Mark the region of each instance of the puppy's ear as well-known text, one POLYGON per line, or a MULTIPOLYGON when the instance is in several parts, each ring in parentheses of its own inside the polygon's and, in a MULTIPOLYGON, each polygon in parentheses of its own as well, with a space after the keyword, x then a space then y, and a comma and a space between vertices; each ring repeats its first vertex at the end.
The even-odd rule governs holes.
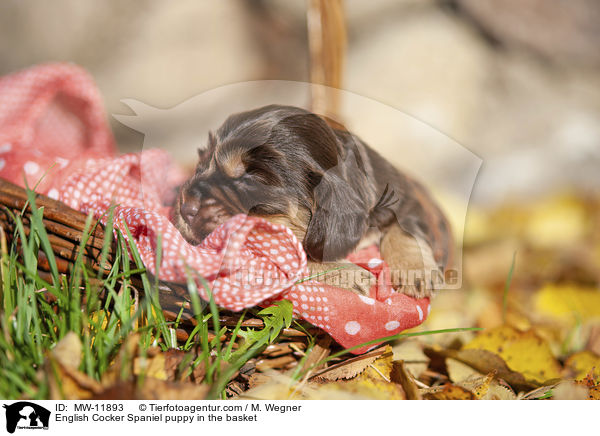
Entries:
POLYGON ((352 172, 358 170, 353 153, 348 153, 345 160, 331 170, 324 173, 320 182, 314 190, 314 194, 311 220, 308 225, 303 245, 309 257, 314 260, 324 262, 338 260, 347 256, 358 244, 367 229, 369 212, 365 202, 351 184, 352 172))

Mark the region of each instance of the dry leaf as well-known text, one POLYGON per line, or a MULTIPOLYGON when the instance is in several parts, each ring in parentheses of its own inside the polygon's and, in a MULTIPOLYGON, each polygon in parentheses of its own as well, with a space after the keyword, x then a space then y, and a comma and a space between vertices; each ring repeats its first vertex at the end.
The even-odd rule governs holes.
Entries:
POLYGON ((74 332, 69 332, 53 349, 46 360, 44 367, 48 380, 50 395, 50 399, 56 400, 65 399, 87 399, 92 397, 96 393, 101 391, 102 387, 99 382, 79 371, 78 367, 81 362, 82 345, 78 336, 74 332))
POLYGON ((439 400, 472 400, 476 399, 474 394, 468 390, 459 386, 450 384, 445 384, 442 389, 436 392, 428 393, 424 394, 426 399, 439 400))
POLYGON ((391 379, 395 381, 401 385, 406 395, 406 399, 411 400, 421 400, 422 396, 417 385, 416 386, 415 380, 404 363, 405 362, 401 361, 393 361, 393 369, 391 373, 391 379))
POLYGON ((589 351, 582 351, 572 355, 565 361, 565 367, 571 371, 575 379, 580 380, 591 374, 592 377, 600 377, 600 356, 597 355, 589 351))
POLYGON ((503 359, 511 370, 521 373, 526 378, 540 383, 560 377, 561 368, 547 343, 532 330, 522 332, 510 326, 503 326, 484 331, 464 347, 466 349, 475 349, 486 350, 497 354, 503 359))
POLYGON ((548 386, 542 386, 531 391, 526 393, 519 394, 518 399, 525 400, 548 399, 552 396, 549 396, 556 385, 550 385, 548 386))
POLYGON ((577 384, 584 386, 589 389, 589 399, 596 400, 600 400, 600 378, 595 374, 594 369, 591 369, 587 375, 580 381, 576 381, 577 384))
POLYGON ((584 400, 589 398, 589 392, 588 388, 580 384, 578 384, 572 381, 561 381, 553 390, 552 400, 584 400))
POLYGON ((168 382, 149 377, 144 379, 144 383, 140 384, 135 380, 121 381, 103 390, 92 397, 93 400, 127 400, 131 399, 142 400, 200 400, 205 398, 211 387, 205 384, 201 385, 188 382, 186 383, 168 382))
POLYGON ((592 319, 600 318, 600 290, 596 288, 576 286, 577 285, 563 285, 547 284, 535 294, 535 308, 537 312, 560 320, 573 322, 577 319, 585 321, 592 319))
POLYGON ((78 335, 70 331, 58 342, 51 352, 53 358, 62 365, 73 368, 77 368, 80 366, 82 358, 82 346, 81 341, 78 335))
POLYGON ((468 365, 451 358, 447 358, 446 363, 450 379, 456 384, 470 391, 479 399, 483 399, 490 400, 494 399, 503 400, 513 400, 517 398, 515 394, 510 387, 496 378, 497 371, 493 371, 486 375, 480 373, 468 365))
POLYGON ((505 380, 511 386, 515 389, 527 391, 538 386, 538 384, 527 380, 523 375, 517 372, 510 370, 504 360, 496 354, 485 350, 440 350, 428 348, 427 353, 436 354, 453 358, 473 368, 481 374, 487 374, 491 372, 495 372, 498 378, 505 380))
POLYGON ((392 363, 393 354, 389 345, 384 346, 384 353, 371 364, 358 376, 350 380, 341 380, 322 384, 319 389, 327 389, 333 391, 338 390, 346 392, 353 396, 368 399, 405 399, 405 394, 401 386, 398 384, 391 382, 392 363))
POLYGON ((423 345, 416 340, 406 340, 397 344, 392 347, 394 361, 402 360, 406 368, 412 375, 414 377, 418 379, 427 368, 430 360, 423 351, 423 345))
POLYGON ((525 231, 525 235, 529 242, 538 247, 554 247, 576 242, 582 239, 588 231, 588 225, 589 221, 587 218, 585 208, 580 200, 571 196, 557 196, 544 201, 539 202, 533 210, 529 214, 525 231))
POLYGON ((248 388, 251 389, 265 384, 269 382, 271 378, 271 377, 263 373, 255 372, 249 377, 248 382, 248 388))
MULTIPOLYGON (((315 345, 310 352, 303 366, 302 371, 304 371, 326 358, 331 352, 330 346, 332 340, 329 335, 324 335, 317 338, 315 345)), ((310 372, 314 373, 322 368, 322 364, 317 367, 312 368, 310 372)), ((312 375, 309 372, 307 375, 308 376, 312 375)))
POLYGON ((333 365, 320 371, 312 377, 332 381, 342 379, 349 379, 354 377, 361 373, 379 357, 384 353, 384 348, 378 348, 380 349, 373 350, 367 353, 354 357, 333 365))
POLYGON ((167 380, 167 374, 165 368, 165 361, 166 363, 165 353, 160 352, 158 348, 154 350, 149 349, 146 356, 139 356, 133 359, 133 374, 137 376, 142 375, 162 380, 167 380))

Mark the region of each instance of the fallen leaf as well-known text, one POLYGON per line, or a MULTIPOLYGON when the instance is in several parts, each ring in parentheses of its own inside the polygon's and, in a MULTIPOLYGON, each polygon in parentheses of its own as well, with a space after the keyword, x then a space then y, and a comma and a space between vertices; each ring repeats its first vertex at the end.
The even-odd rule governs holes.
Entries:
POLYGON ((402 360, 398 361, 394 361, 392 370, 391 375, 391 379, 400 385, 404 391, 406 395, 406 399, 411 400, 421 400, 422 396, 413 376, 408 370, 408 369, 402 360))
POLYGON ((406 368, 415 378, 419 378, 424 371, 426 371, 430 360, 423 351, 423 345, 416 340, 406 340, 397 344, 392 347, 394 361, 402 360, 406 368))
POLYGON ((553 396, 553 388, 557 385, 551 385, 549 386, 542 386, 533 390, 529 392, 520 394, 517 399, 526 400, 549 399, 553 396))
POLYGON ((547 284, 537 292, 534 298, 535 310, 541 314, 561 320, 572 322, 578 320, 585 321, 593 319, 600 318, 600 290, 596 288, 584 287, 575 285, 551 284, 547 284))
POLYGON ((373 350, 367 353, 354 357, 333 365, 318 372, 312 377, 332 381, 343 379, 349 379, 354 377, 361 373, 379 357, 384 353, 384 348, 378 348, 380 349, 373 350))
POLYGON ((553 390, 552 400, 584 400, 589 398, 589 391, 587 387, 572 381, 561 381, 553 390))
POLYGON ((167 380, 167 374, 165 368, 165 361, 166 363, 165 353, 158 351, 161 350, 157 348, 155 349, 148 349, 146 356, 139 356, 133 359, 133 374, 137 376, 142 375, 162 380, 167 380))
POLYGON ((423 394, 426 399, 439 400, 472 400, 476 399, 474 394, 468 390, 459 386, 450 384, 445 384, 440 391, 423 394))
POLYGON ((575 382, 578 384, 588 388, 589 392, 589 399, 600 400, 600 378, 595 374, 594 369, 591 369, 587 375, 581 380, 575 382))
POLYGON ((307 358, 304 363, 302 370, 303 371, 310 369, 310 371, 306 375, 309 376, 313 373, 320 370, 324 364, 318 366, 312 367, 325 359, 331 352, 330 346, 332 340, 329 335, 323 335, 318 337, 314 346, 309 353, 307 358))
POLYGON ((540 247, 554 247, 576 242, 582 239, 588 232, 588 226, 589 220, 587 219, 585 207, 579 199, 572 196, 565 195, 563 196, 556 196, 540 202, 530 212, 525 230, 525 235, 529 242, 535 246, 540 247))
POLYGON ((450 357, 470 366, 481 374, 488 374, 495 371, 498 378, 504 380, 515 389, 519 391, 527 391, 539 386, 539 384, 525 379, 523 375, 510 369, 502 358, 495 353, 485 350, 447 350, 427 348, 425 353, 433 355, 440 355, 444 357, 450 357))
POLYGON ((73 368, 77 368, 80 366, 82 358, 82 344, 78 335, 71 331, 70 331, 60 340, 52 350, 51 353, 54 359, 62 365, 73 368))
POLYGON ((502 358, 510 369, 522 374, 525 378, 540 383, 560 377, 561 368, 551 351, 549 345, 532 330, 523 332, 509 326, 503 326, 487 330, 481 333, 465 346, 464 350, 485 350, 495 353, 502 358))
POLYGON ((457 385, 470 391, 479 399, 494 400, 492 399, 512 400, 517 399, 516 395, 509 386, 496 378, 497 371, 493 371, 486 375, 482 374, 471 367, 455 359, 447 358, 446 363, 450 379, 457 385))
POLYGON ((78 370, 78 367, 81 361, 82 345, 78 336, 74 332, 70 332, 61 339, 47 357, 44 367, 45 372, 48 379, 49 391, 49 398, 55 400, 88 399, 102 390, 102 386, 99 382, 78 370))
POLYGON ((565 362, 565 367, 572 372, 574 379, 581 380, 591 373, 592 377, 600 377, 600 357, 590 351, 583 351, 571 355, 565 362))
POLYGON ((362 398, 375 399, 384 399, 388 400, 397 399, 406 399, 405 393, 400 385, 391 381, 391 374, 393 366, 393 355, 390 345, 384 346, 384 353, 365 369, 361 374, 354 378, 349 380, 339 380, 335 382, 328 382, 321 385, 327 389, 334 390, 340 390, 362 398))
POLYGON ((96 400, 129 400, 133 399, 138 400, 200 400, 205 398, 211 387, 205 384, 200 385, 189 382, 185 383, 177 382, 169 382, 149 377, 147 377, 142 384, 138 383, 136 379, 124 381, 120 381, 106 388, 94 395, 91 399, 96 400))

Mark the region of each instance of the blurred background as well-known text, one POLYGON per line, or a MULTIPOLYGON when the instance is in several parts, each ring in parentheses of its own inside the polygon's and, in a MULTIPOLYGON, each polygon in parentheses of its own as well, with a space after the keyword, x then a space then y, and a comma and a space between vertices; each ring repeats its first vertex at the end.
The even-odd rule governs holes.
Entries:
MULTIPOLYGON (((347 49, 341 88, 397 108, 457 141, 484 160, 472 200, 478 203, 499 203, 509 196, 526 197, 568 187, 597 192, 600 182, 600 3, 594 0, 463 0, 445 1, 423 0, 347 0, 343 2, 347 33, 347 49)), ((129 113, 120 100, 129 97, 159 108, 169 108, 207 90, 232 83, 264 79, 309 81, 309 60, 306 0, 230 0, 215 2, 179 1, 175 4, 147 0, 137 2, 60 0, 53 3, 7 0, 0 4, 0 75, 41 62, 66 61, 77 63, 92 73, 104 97, 108 114, 129 113)), ((130 150, 141 147, 144 136, 109 117, 120 148, 130 150)), ((447 184, 461 177, 461 164, 433 177, 447 184)), ((380 138, 368 138, 375 147, 380 138)))
MULTIPOLYGON (((554 308, 541 310, 537 298, 579 292, 595 292, 600 278, 600 217, 598 197, 600 189, 600 1, 590 0, 344 0, 343 4, 347 38, 346 57, 341 69, 341 88, 407 114, 440 134, 428 135, 417 129, 404 131, 402 138, 392 141, 370 105, 353 104, 349 127, 365 134, 365 140, 398 164, 411 161, 408 155, 422 145, 445 136, 481 158, 482 163, 471 197, 465 232, 465 273, 471 293, 447 305, 447 318, 431 313, 432 326, 498 324, 501 314, 496 295, 502 292, 515 251, 516 259, 512 320, 525 326, 536 321, 531 307, 548 317, 554 308), (536 291, 534 299, 520 300, 518 291, 536 291), (548 282, 559 289, 546 289, 548 282)), ((243 0, 161 2, 157 0, 85 2, 68 0, 50 2, 5 0, 0 5, 0 75, 38 63, 52 61, 70 61, 85 67, 97 81, 109 114, 132 114, 121 99, 135 99, 157 108, 170 108, 206 91, 238 82, 269 79, 308 82, 310 77, 306 0, 243 0)), ((428 182, 449 191, 472 183, 474 165, 441 146, 426 164, 428 182)), ((145 135, 109 117, 121 151, 140 150, 145 135)), ((181 133, 174 129, 164 143, 175 148, 181 133)), ((175 153, 182 164, 196 158, 192 149, 189 155, 175 153)), ((221 121, 211 119, 206 128, 216 128, 221 121)), ((574 305, 567 303, 563 312, 572 313, 574 305)), ((580 337, 580 342, 599 332, 595 331, 580 337)))

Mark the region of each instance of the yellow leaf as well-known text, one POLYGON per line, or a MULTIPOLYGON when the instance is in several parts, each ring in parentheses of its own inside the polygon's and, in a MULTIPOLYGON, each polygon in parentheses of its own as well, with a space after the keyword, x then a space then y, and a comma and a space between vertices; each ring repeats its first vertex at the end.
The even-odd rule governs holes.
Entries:
MULTIPOLYGON (((139 356, 134 359, 133 370, 134 375, 140 375, 142 374, 146 376, 162 380, 166 380, 167 376, 165 368, 165 354, 156 350, 155 352, 149 352, 147 356, 139 356)), ((147 351, 153 350, 151 349, 147 351)))
POLYGON ((589 288, 572 285, 560 285, 548 284, 538 291, 535 297, 535 302, 536 312, 567 321, 571 321, 578 318, 584 321, 595 318, 600 318, 600 290, 593 288, 589 288))
POLYGON ((600 378, 600 356, 590 351, 582 351, 572 355, 565 361, 565 367, 570 369, 573 371, 575 379, 580 380, 585 378, 593 369, 592 377, 600 378))
POLYGON ((588 220, 584 205, 578 199, 567 196, 561 196, 552 198, 536 205, 530 216, 525 230, 527 239, 534 245, 542 247, 554 247, 575 242, 582 239, 587 231, 588 220))
POLYGON ((496 371, 490 373, 486 375, 481 374, 473 368, 466 364, 457 360, 450 358, 446 358, 446 365, 450 379, 457 385, 472 392, 477 399, 497 399, 512 400, 516 399, 515 393, 505 384, 501 384, 496 378, 496 371))
POLYGON ((428 364, 430 360, 423 352, 423 346, 416 340, 406 340, 401 342, 400 342, 392 347, 393 353, 393 360, 403 360, 407 370, 411 373, 414 378, 419 378, 424 371, 427 370, 428 364))
POLYGON ((91 397, 102 389, 100 383, 78 370, 81 360, 82 345, 78 336, 72 332, 68 332, 58 343, 48 355, 44 366, 45 372, 48 378, 50 399, 56 400, 63 399, 86 399, 91 397))
POLYGON ((466 389, 462 387, 455 385, 449 384, 445 384, 441 390, 439 390, 425 394, 425 399, 446 400, 472 400, 477 399, 473 393, 466 389))
POLYGON ((504 359, 510 369, 522 373, 525 378, 541 382, 560 377, 560 366, 554 357, 548 344, 531 330, 521 332, 510 326, 504 326, 484 331, 464 347, 464 349, 480 349, 489 351, 497 354, 504 359))
POLYGON ((389 344, 385 349, 383 356, 378 358, 371 364, 358 376, 350 380, 340 380, 322 385, 325 388, 331 390, 339 390, 349 394, 367 399, 405 399, 405 395, 401 386, 391 381, 391 374, 393 366, 393 354, 389 344))

